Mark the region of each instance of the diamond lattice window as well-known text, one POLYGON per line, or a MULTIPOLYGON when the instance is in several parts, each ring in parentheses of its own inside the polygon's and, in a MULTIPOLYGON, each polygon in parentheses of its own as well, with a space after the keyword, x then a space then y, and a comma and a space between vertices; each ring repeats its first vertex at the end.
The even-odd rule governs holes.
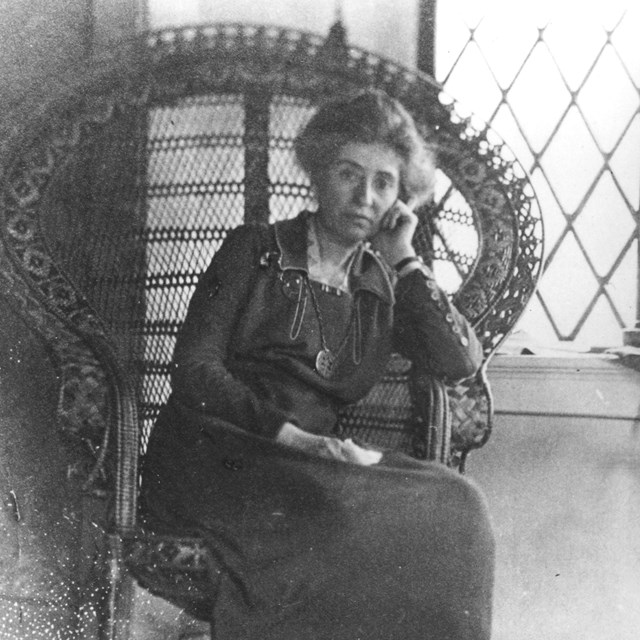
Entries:
POLYGON ((633 2, 579 3, 558 2, 545 11, 539 4, 525 1, 479 3, 475 0, 450 0, 438 3, 436 38, 436 76, 457 99, 466 104, 495 128, 530 172, 544 216, 547 253, 545 271, 536 298, 518 326, 538 341, 549 344, 571 342, 578 347, 615 345, 621 342, 621 329, 635 325, 638 287, 638 220, 640 187, 640 64, 636 45, 640 24, 640 14, 633 2))

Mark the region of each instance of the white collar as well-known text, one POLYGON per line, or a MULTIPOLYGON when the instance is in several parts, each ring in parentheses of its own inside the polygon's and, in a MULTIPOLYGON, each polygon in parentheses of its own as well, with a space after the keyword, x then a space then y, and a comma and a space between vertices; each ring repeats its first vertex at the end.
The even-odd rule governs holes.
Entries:
POLYGON ((307 236, 307 261, 309 278, 315 281, 345 292, 350 292, 349 279, 350 271, 355 257, 362 247, 362 243, 355 246, 344 258, 337 266, 322 260, 320 254, 320 247, 318 238, 317 227, 316 214, 308 215, 307 236))

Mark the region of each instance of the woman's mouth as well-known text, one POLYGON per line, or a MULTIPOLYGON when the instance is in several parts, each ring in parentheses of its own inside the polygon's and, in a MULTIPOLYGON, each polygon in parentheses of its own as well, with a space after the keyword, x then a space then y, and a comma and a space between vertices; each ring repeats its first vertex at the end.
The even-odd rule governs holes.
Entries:
POLYGON ((349 215, 349 219, 355 222, 359 222, 364 223, 371 224, 372 220, 370 216, 365 213, 354 212, 349 215))

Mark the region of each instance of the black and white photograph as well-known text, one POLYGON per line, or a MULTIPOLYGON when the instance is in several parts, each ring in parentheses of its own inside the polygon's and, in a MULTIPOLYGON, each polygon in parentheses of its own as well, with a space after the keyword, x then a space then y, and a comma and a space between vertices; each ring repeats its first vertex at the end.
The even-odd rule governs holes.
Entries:
POLYGON ((638 640, 640 636, 640 54, 640 4, 627 0, 0 0, 0 579, 0 640, 638 640))

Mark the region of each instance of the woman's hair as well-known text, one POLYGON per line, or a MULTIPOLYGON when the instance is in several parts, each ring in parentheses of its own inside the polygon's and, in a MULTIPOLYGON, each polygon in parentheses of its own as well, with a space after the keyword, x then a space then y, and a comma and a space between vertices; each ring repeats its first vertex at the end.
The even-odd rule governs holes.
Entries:
POLYGON ((435 175, 435 154, 433 146, 428 146, 417 130, 414 120, 401 104, 382 91, 373 89, 364 91, 352 96, 330 102, 319 109, 296 139, 295 144, 296 158, 313 182, 317 181, 337 156, 342 147, 350 143, 379 144, 387 146, 397 153, 400 159, 401 199, 413 198, 420 202, 425 200, 432 194, 435 175))

